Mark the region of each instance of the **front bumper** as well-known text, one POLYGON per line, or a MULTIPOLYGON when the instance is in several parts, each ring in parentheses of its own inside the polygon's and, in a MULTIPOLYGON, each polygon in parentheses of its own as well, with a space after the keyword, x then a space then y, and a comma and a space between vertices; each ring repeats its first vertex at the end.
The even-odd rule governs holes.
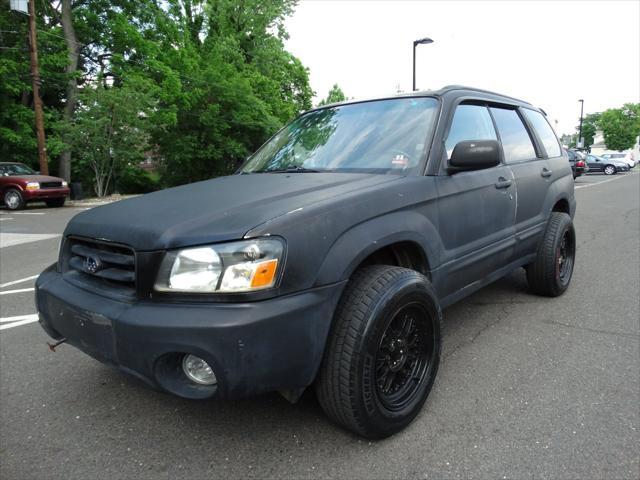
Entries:
POLYGON ((60 198, 69 196, 70 189, 66 187, 60 188, 49 188, 34 190, 23 190, 23 197, 26 201, 42 199, 47 199, 60 198))
POLYGON ((85 290, 69 283, 52 266, 41 274, 36 283, 36 300, 41 326, 54 339, 66 338, 67 342, 104 363, 111 364, 141 379, 151 386, 188 398, 203 398, 213 396, 232 398, 279 390, 302 389, 313 382, 321 361, 334 310, 345 283, 336 284, 295 294, 257 302, 233 303, 160 303, 151 301, 121 302, 85 290), (179 364, 185 353, 196 354, 211 365, 219 381, 215 387, 194 386, 181 371, 179 364))

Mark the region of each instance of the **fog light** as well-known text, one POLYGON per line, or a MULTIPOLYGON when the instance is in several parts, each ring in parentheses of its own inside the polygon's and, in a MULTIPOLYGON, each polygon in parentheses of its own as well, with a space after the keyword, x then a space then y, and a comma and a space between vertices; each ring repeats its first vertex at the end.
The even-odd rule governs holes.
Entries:
POLYGON ((206 361, 192 354, 188 354, 183 357, 182 366, 183 370, 187 377, 194 382, 203 385, 213 385, 217 383, 217 379, 211 367, 206 361))

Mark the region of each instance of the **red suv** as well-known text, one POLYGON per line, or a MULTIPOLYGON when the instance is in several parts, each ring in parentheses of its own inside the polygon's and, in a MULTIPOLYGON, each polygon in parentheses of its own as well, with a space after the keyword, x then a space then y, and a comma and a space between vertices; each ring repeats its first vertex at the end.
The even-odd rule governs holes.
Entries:
POLYGON ((67 182, 60 178, 56 177, 41 175, 22 163, 0 162, 0 194, 6 207, 10 210, 23 209, 27 202, 34 201, 44 201, 48 207, 62 207, 69 193, 67 182))

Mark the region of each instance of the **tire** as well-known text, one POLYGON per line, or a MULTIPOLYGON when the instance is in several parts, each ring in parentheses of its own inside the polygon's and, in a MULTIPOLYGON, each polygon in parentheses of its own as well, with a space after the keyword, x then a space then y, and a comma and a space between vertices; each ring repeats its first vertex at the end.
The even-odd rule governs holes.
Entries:
POLYGON ((66 199, 66 197, 60 197, 62 198, 58 198, 45 200, 47 207, 52 208, 59 208, 64 206, 66 199))
POLYGON ((575 264, 576 238, 573 223, 569 215, 561 212, 552 212, 543 238, 538 248, 536 260, 526 267, 527 280, 530 288, 534 293, 545 296, 554 297, 561 295, 567 290, 570 282, 575 264))
POLYGON ((616 173, 616 169, 615 166, 611 165, 606 165, 603 170, 604 174, 607 175, 612 175, 616 173))
POLYGON ((24 208, 26 204, 23 197, 21 193, 18 189, 14 188, 10 188, 5 192, 3 197, 4 203, 7 209, 12 210, 19 210, 24 208))
POLYGON ((315 386, 318 399, 325 413, 336 423, 357 434, 370 439, 385 438, 405 428, 420 411, 433 385, 439 364, 441 344, 440 330, 441 310, 432 286, 426 277, 412 270, 389 266, 377 265, 360 269, 352 276, 337 306, 333 324, 315 386))

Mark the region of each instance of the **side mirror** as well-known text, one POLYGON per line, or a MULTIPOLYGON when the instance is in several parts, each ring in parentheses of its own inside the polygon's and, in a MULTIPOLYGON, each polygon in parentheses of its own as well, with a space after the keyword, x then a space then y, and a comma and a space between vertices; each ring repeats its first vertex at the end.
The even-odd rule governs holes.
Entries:
POLYGON ((453 173, 463 171, 477 170, 489 168, 499 165, 500 161, 500 146, 498 140, 479 140, 475 141, 463 141, 456 144, 452 153, 449 163, 448 172, 453 173))

